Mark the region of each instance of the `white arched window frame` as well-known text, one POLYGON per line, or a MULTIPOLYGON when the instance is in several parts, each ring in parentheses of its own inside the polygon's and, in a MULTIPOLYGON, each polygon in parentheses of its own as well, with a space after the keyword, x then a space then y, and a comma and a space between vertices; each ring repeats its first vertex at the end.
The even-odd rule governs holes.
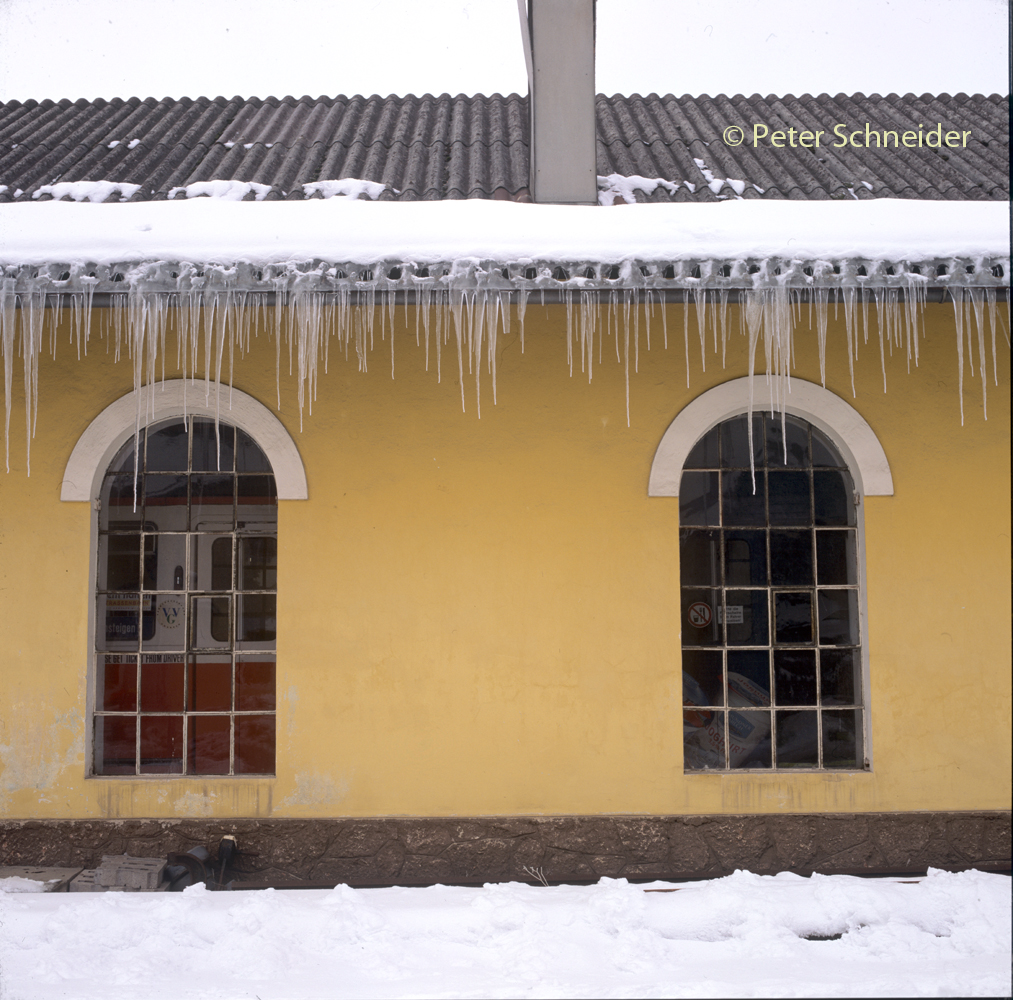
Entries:
POLYGON ((126 394, 105 408, 89 425, 79 439, 69 458, 61 486, 61 501, 93 501, 98 498, 103 474, 120 448, 138 430, 137 415, 142 414, 142 426, 175 417, 198 416, 224 420, 248 433, 267 456, 273 468, 279 499, 305 500, 309 496, 304 467, 296 445, 281 421, 262 403, 241 390, 202 382, 177 379, 154 384, 140 390, 126 394))
MULTIPOLYGON (((859 412, 842 398, 814 383, 792 378, 782 406, 786 413, 802 418, 823 432, 838 448, 852 475, 857 496, 857 557, 860 600, 859 606, 862 640, 863 715, 865 756, 871 767, 872 751, 869 694, 869 649, 863 497, 893 495, 893 480, 886 454, 876 434, 859 412)), ((724 421, 752 410, 780 411, 782 405, 774 397, 775 383, 761 376, 731 380, 707 391, 687 405, 670 424, 657 448, 651 468, 648 493, 653 497, 678 497, 684 465, 697 442, 713 428, 724 421)))
MULTIPOLYGON (((136 434, 140 412, 142 427, 185 416, 217 418, 246 432, 265 454, 272 467, 279 500, 308 499, 306 474, 298 449, 285 427, 269 409, 253 397, 237 389, 206 384, 202 381, 169 380, 127 394, 113 402, 94 418, 78 440, 69 458, 61 487, 61 501, 88 501, 91 506, 89 577, 89 674, 95 671, 96 591, 99 526, 98 500, 107 468, 123 445, 136 434)), ((92 719, 95 713, 95 683, 92 675, 88 687, 87 719, 92 719)), ((92 761, 92 727, 89 723, 87 761, 92 761)), ((94 773, 89 764, 87 775, 94 773)))

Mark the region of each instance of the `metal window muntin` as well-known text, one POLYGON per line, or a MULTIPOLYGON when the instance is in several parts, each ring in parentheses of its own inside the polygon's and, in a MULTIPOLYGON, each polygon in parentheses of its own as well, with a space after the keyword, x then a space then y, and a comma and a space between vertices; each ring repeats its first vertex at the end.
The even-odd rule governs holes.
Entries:
POLYGON ((112 478, 128 476, 137 483, 137 521, 113 524, 112 518, 102 516, 101 501, 94 508, 94 522, 97 539, 93 569, 93 593, 95 686, 89 693, 90 725, 88 777, 170 777, 273 777, 276 771, 236 773, 236 717, 275 717, 278 708, 237 709, 237 671, 244 658, 276 656, 276 640, 247 640, 241 648, 236 633, 236 609, 239 598, 247 594, 277 596, 277 589, 240 590, 237 560, 242 536, 277 538, 277 491, 273 475, 263 469, 247 472, 236 469, 235 445, 237 429, 229 424, 220 424, 221 435, 232 435, 232 470, 227 473, 193 469, 194 421, 210 422, 205 418, 191 416, 168 419, 143 430, 143 445, 137 452, 139 472, 115 470, 130 441, 120 448, 103 474, 100 497, 106 496, 106 485, 112 478), (181 771, 143 773, 141 751, 142 718, 181 718, 182 724, 181 771), (208 654, 229 659, 230 709, 200 711, 188 709, 189 666, 208 654), (200 773, 192 770, 189 747, 191 736, 190 718, 229 717, 229 760, 227 773, 200 773), (142 708, 142 672, 150 656, 170 656, 182 667, 182 710, 154 710, 142 708), (232 500, 231 513, 229 530, 202 530, 191 520, 194 509, 193 477, 227 475, 232 479, 232 500), (227 591, 201 590, 194 584, 194 541, 201 535, 232 538, 230 566, 231 586, 227 591), (97 732, 101 719, 135 719, 133 773, 103 774, 98 765, 97 732), (165 538, 183 538, 183 588, 168 590, 163 586, 145 587, 144 562, 147 540, 165 538), (147 515, 149 506, 145 486, 148 476, 186 478, 185 521, 161 531, 147 515), (184 609, 179 634, 184 641, 167 646, 146 647, 144 635, 144 599, 150 599, 154 614, 160 598, 178 596, 184 609), (229 605, 229 637, 226 645, 203 646, 191 641, 193 600, 226 599, 229 605), (138 585, 137 590, 110 590, 105 586, 108 569, 108 536, 138 537, 138 585), (186 422, 186 470, 147 470, 147 448, 151 435, 166 427, 186 422), (107 661, 111 656, 134 661, 134 711, 102 709, 107 661), (256 477, 270 483, 270 505, 276 509, 270 524, 239 519, 240 478, 256 477), (112 596, 122 599, 137 598, 136 637, 130 640, 107 639, 104 601, 112 596))
MULTIPOLYGON (((722 705, 683 705, 683 712, 699 711, 722 712, 724 767, 683 768, 686 774, 769 772, 783 770, 823 773, 862 772, 869 770, 868 677, 867 645, 865 635, 863 514, 853 474, 829 436, 803 417, 788 414, 786 421, 805 427, 808 456, 805 466, 772 464, 767 421, 778 416, 758 412, 753 414, 753 427, 758 420, 762 459, 755 462, 756 492, 762 492, 765 516, 764 525, 725 523, 726 492, 724 474, 751 471, 747 465, 725 465, 725 428, 747 416, 742 414, 726 418, 699 437, 689 457, 710 433, 716 435, 716 454, 712 464, 685 464, 682 472, 717 474, 717 523, 680 525, 680 555, 683 547, 683 531, 719 532, 720 555, 717 561, 718 581, 707 584, 684 584, 680 575, 680 616, 686 590, 715 591, 718 603, 712 612, 720 618, 720 642, 715 645, 693 644, 682 622, 682 651, 721 653, 722 705), (731 765, 729 717, 732 712, 767 713, 770 721, 771 765, 763 767, 731 765), (729 653, 752 650, 767 652, 769 704, 743 707, 729 705, 729 653), (772 584, 771 531, 805 530, 810 534, 812 581, 809 585, 772 584), (765 532, 767 586, 727 584, 727 533, 737 531, 765 532), (776 700, 776 651, 800 649, 814 652, 814 702, 801 705, 779 705, 776 700), (766 591, 767 644, 741 644, 728 642, 728 591, 766 591), (809 484, 809 524, 771 524, 769 476, 785 471, 806 472, 809 484), (777 762, 778 712, 816 712, 816 765, 777 762), (828 590, 853 591, 855 642, 836 644, 820 642, 819 592, 828 590), (851 650, 857 657, 856 683, 860 684, 859 699, 846 704, 824 703, 822 689, 822 653, 851 650), (817 524, 814 472, 845 472, 855 508, 847 513, 846 524, 817 524), (775 594, 809 592, 812 639, 808 642, 776 642, 775 594), (837 711, 859 713, 855 734, 856 758, 852 766, 825 766, 824 713, 837 711), (855 560, 846 575, 856 582, 848 584, 821 584, 816 533, 826 531, 851 532, 851 551, 845 550, 845 560, 855 560), (821 449, 837 455, 836 464, 814 463, 814 434, 821 449)), ((753 455, 757 454, 757 437, 753 434, 753 455)))

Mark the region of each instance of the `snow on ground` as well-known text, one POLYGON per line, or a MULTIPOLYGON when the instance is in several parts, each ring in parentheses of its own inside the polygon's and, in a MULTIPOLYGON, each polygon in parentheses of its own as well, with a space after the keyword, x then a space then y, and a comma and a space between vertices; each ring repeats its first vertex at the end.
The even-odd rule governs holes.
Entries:
POLYGON ((544 888, 512 883, 473 888, 447 887, 210 893, 198 886, 179 894, 0 894, 0 995, 6 1000, 189 1000, 193 998, 486 997, 696 997, 969 996, 1010 995, 1011 880, 1001 874, 932 872, 917 882, 840 876, 758 876, 747 873, 681 886, 676 892, 645 892, 645 886, 604 878, 597 885, 544 888))
POLYGON ((616 207, 539 205, 479 200, 432 202, 389 202, 340 197, 295 201, 236 202, 222 198, 196 197, 159 202, 95 204, 60 201, 0 204, 0 265, 88 262, 98 264, 130 261, 181 260, 197 263, 286 263, 319 259, 367 264, 390 259, 432 263, 470 258, 501 261, 529 259, 617 263, 628 260, 748 259, 755 258, 907 260, 1010 255, 1008 202, 958 202, 887 199, 799 202, 730 199, 710 204, 635 204, 616 207))

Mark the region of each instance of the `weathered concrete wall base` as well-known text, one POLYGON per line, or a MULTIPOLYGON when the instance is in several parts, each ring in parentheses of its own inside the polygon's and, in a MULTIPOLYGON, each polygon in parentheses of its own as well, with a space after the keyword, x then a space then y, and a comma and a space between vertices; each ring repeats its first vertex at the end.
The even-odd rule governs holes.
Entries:
POLYGON ((602 876, 636 878, 717 876, 741 867, 758 873, 799 872, 912 871, 929 867, 1010 867, 1011 813, 1005 811, 796 815, 620 816, 229 820, 0 821, 0 864, 96 867, 103 855, 124 854, 153 858, 203 845, 214 853, 223 834, 235 834, 241 851, 226 877, 240 879, 305 879, 365 883, 528 879, 523 867, 541 868, 547 880, 593 880, 602 876))

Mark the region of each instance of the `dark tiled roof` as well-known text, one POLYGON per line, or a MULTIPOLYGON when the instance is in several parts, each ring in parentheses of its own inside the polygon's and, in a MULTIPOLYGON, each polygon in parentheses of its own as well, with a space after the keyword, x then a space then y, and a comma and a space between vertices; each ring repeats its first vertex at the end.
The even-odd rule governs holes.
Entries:
MULTIPOLYGON (((391 200, 490 198, 528 200, 528 99, 514 94, 485 96, 216 99, 8 102, 0 111, 0 201, 27 201, 40 186, 66 181, 99 180, 140 185, 132 200, 164 200, 171 189, 202 181, 235 180, 271 186, 267 199, 302 199, 304 183, 352 177, 387 184, 381 198, 391 200)), ((648 196, 637 190, 637 201, 712 201, 730 197, 800 200, 891 197, 949 200, 1009 199, 1009 98, 996 95, 871 95, 664 97, 653 95, 597 97, 597 173, 662 178, 677 183, 674 193, 661 186, 648 196), (750 126, 758 121, 774 128, 830 131, 838 121, 852 128, 909 130, 942 122, 944 128, 971 132, 966 149, 837 149, 824 143, 819 150, 725 145, 720 135, 727 125, 750 126)))

